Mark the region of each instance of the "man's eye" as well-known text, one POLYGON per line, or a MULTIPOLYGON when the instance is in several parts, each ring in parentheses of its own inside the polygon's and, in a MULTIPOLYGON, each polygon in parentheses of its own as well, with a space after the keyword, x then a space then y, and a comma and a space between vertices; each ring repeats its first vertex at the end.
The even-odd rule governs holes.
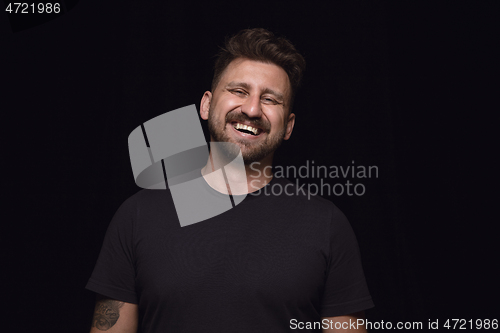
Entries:
POLYGON ((244 95, 245 94, 244 91, 238 90, 233 90, 232 92, 235 94, 240 95, 244 95))
POLYGON ((263 99, 266 103, 270 103, 275 104, 277 103, 274 99, 270 98, 263 98, 263 99))

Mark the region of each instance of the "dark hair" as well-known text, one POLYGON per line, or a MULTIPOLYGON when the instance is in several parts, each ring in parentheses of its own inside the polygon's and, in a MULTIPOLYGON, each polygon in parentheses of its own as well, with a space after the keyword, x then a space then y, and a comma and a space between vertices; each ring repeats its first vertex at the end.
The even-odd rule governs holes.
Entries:
POLYGON ((214 76, 212 82, 212 90, 213 92, 221 79, 223 72, 231 62, 237 58, 244 58, 268 63, 272 63, 284 69, 288 76, 291 85, 290 112, 293 103, 294 97, 304 72, 306 63, 303 57, 287 39, 281 37, 277 37, 271 32, 262 28, 242 30, 230 38, 226 38, 225 45, 217 55, 214 68, 214 76))

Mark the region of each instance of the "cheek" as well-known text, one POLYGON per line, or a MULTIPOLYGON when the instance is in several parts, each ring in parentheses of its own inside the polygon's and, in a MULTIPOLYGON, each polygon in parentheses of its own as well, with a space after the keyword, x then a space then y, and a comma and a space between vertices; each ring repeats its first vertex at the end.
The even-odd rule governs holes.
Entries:
POLYGON ((221 107, 222 105, 224 109, 228 111, 231 111, 241 105, 241 99, 237 98, 238 97, 231 95, 227 95, 222 101, 221 107))
POLYGON ((269 119, 271 123, 272 127, 274 127, 274 131, 278 131, 282 129, 282 128, 286 126, 285 119, 284 117, 280 116, 274 116, 274 117, 269 119))

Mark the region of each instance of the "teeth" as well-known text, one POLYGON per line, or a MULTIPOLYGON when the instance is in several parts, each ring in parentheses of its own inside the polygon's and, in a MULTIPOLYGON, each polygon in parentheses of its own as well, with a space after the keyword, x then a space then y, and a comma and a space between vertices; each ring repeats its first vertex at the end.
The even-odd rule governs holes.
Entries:
POLYGON ((254 128, 253 127, 238 123, 235 123, 237 124, 233 127, 236 129, 242 129, 247 130, 252 132, 256 135, 257 135, 258 129, 254 128))

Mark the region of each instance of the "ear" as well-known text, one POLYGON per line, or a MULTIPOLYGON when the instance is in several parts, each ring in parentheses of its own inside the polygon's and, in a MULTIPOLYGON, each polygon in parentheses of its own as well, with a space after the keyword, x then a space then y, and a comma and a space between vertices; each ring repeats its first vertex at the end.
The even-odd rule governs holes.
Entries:
POLYGON ((286 134, 285 132, 284 140, 288 140, 290 137, 294 127, 295 119, 295 115, 296 114, 292 113, 288 116, 288 121, 286 129, 286 134))
POLYGON ((203 96, 201 100, 200 109, 200 115, 202 119, 207 120, 208 118, 210 107, 211 100, 212 98, 212 94, 210 91, 206 91, 203 96))

